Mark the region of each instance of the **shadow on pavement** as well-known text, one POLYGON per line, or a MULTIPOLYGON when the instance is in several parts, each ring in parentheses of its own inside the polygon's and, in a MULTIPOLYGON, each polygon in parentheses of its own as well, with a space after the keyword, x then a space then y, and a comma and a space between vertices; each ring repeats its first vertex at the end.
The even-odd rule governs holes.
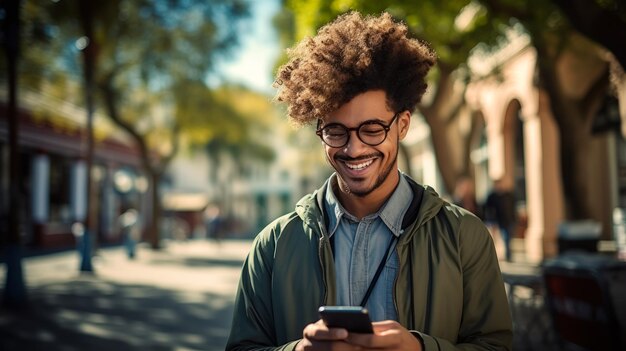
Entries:
POLYGON ((151 264, 157 265, 160 264, 179 264, 183 266, 192 267, 201 267, 216 266, 236 268, 241 268, 244 261, 240 259, 213 258, 195 257, 170 257, 168 258, 159 258, 151 260, 151 264))
POLYGON ((29 308, 19 311, 0 310, 0 350, 45 350, 49 351, 94 350, 120 351, 129 350, 223 350, 227 340, 232 312, 232 299, 204 292, 184 292, 143 285, 119 284, 93 277, 82 276, 70 281, 43 285, 29 289, 29 308))

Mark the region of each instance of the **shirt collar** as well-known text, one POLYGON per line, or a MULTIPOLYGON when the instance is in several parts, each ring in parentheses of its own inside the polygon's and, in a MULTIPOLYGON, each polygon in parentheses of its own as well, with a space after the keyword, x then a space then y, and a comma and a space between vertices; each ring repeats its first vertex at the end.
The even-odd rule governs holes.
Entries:
POLYGON ((334 173, 329 179, 326 189, 324 205, 326 206, 326 210, 328 217, 328 232, 330 238, 337 229, 343 215, 348 214, 347 212, 339 202, 335 195, 333 188, 337 188, 336 173, 334 173))
MULTIPOLYGON (((399 183, 391 196, 378 212, 364 218, 370 220, 379 217, 383 222, 395 236, 399 236, 403 233, 402 226, 402 220, 412 201, 413 192, 404 174, 400 171, 399 183)), ((342 218, 345 217, 350 220, 357 222, 356 217, 350 214, 340 203, 335 195, 335 189, 338 189, 336 177, 336 173, 329 178, 326 190, 324 205, 326 206, 326 211, 328 215, 328 233, 330 238, 337 229, 342 218)))

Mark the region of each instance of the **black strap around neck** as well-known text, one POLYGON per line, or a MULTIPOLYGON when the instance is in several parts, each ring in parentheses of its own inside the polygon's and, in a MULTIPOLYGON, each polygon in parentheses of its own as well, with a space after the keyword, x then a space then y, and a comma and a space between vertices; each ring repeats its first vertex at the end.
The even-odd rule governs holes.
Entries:
POLYGON ((361 307, 365 307, 366 304, 376 284, 376 283, 380 276, 387 260, 388 260, 389 254, 393 246, 397 239, 397 236, 393 235, 393 237, 388 246, 383 257, 371 282, 360 304, 361 307))

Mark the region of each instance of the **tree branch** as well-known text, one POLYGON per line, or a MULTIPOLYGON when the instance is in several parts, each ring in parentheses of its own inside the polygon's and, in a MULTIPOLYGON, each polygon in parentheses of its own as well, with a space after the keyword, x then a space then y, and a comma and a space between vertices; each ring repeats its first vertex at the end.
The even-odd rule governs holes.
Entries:
POLYGON ((614 54, 622 67, 626 67, 626 22, 617 14, 613 11, 608 10, 601 7, 594 1, 590 0, 552 0, 567 17, 574 28, 587 37, 602 45, 614 54))
POLYGON ((519 19, 524 19, 530 16, 529 12, 523 9, 513 5, 497 0, 480 0, 480 3, 491 13, 497 13, 512 17, 519 19))
POLYGON ((103 94, 104 98, 105 107, 108 113, 109 118, 132 137, 139 147, 143 162, 145 168, 149 171, 153 170, 153 167, 149 160, 149 151, 142 135, 133 128, 133 125, 122 119, 118 112, 116 105, 116 93, 114 89, 111 85, 112 84, 110 79, 105 80, 100 82, 99 87, 103 94))
POLYGON ((586 119, 593 119, 593 112, 597 109, 599 101, 601 103, 610 85, 610 71, 608 63, 605 72, 596 80, 582 100, 581 107, 585 113, 586 119))
POLYGON ((159 172, 162 173, 164 172, 169 164, 177 154, 180 147, 180 142, 181 126, 179 121, 176 121, 172 129, 172 148, 171 152, 167 155, 161 157, 158 169, 159 172))

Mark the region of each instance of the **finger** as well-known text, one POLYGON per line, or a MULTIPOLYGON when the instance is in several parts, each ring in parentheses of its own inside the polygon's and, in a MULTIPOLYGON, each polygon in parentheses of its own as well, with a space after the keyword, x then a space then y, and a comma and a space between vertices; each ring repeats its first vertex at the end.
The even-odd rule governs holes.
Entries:
POLYGON ((396 331, 390 330, 386 330, 384 335, 380 334, 366 334, 350 333, 346 341, 351 344, 359 346, 365 348, 394 348, 399 345, 401 339, 401 335, 396 331))
POLYGON ((375 322, 373 324, 374 334, 361 334, 351 333, 346 341, 366 348, 394 348, 398 346, 402 343, 403 335, 409 332, 396 321, 387 320, 389 321, 375 322))
POLYGON ((324 340, 341 340, 345 339, 348 335, 347 330, 340 328, 329 328, 322 322, 318 321, 318 322, 306 326, 303 332, 303 339, 324 340))

